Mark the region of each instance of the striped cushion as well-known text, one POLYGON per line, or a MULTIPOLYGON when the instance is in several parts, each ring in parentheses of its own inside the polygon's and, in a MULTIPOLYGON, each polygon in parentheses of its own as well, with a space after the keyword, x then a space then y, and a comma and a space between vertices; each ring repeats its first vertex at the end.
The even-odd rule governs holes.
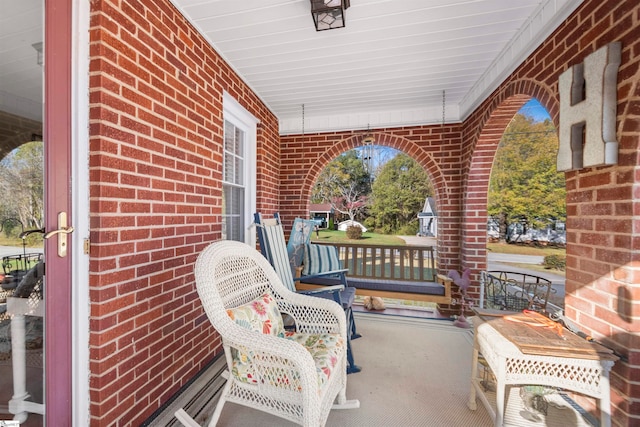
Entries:
POLYGON ((304 266, 302 274, 305 275, 312 275, 324 272, 342 269, 341 263, 338 257, 338 253, 336 247, 323 245, 311 244, 306 244, 304 252, 304 266))

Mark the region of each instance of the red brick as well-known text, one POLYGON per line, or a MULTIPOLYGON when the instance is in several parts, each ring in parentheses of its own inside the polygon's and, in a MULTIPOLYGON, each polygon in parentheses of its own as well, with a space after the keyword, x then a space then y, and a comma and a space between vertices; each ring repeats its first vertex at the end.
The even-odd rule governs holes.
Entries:
MULTIPOLYGON (((101 376, 91 383, 91 425, 137 425, 161 405, 220 349, 219 336, 208 325, 193 290, 193 264, 197 252, 220 235, 220 190, 222 129, 220 100, 223 89, 240 99, 261 122, 258 147, 258 209, 268 214, 279 210, 286 219, 306 214, 306 203, 318 174, 332 158, 359 145, 359 137, 350 131, 278 137, 278 120, 168 2, 142 1, 134 8, 128 3, 93 2, 91 7, 90 184, 91 237, 96 237, 91 256, 92 346, 91 370, 101 376), (126 347, 132 339, 143 348, 136 357, 126 351, 109 357, 116 340, 126 347), (126 375, 115 381, 113 364, 126 375), (130 321, 114 324, 113 312, 130 321), (120 306, 124 298, 135 296, 130 305, 120 306), (193 323, 202 328, 199 334, 190 327, 193 323), (154 331, 145 338, 140 334, 148 329, 154 331), (159 315, 166 307, 173 315, 159 315), (198 230, 184 224, 200 224, 198 230), (115 288, 127 296, 114 295, 115 288), (135 378, 128 377, 135 367, 135 378)), ((486 264, 486 236, 482 227, 486 219, 486 186, 498 142, 510 118, 532 96, 542 101, 558 124, 557 77, 562 71, 611 39, 623 38, 623 63, 620 69, 618 132, 622 132, 619 165, 567 173, 568 254, 567 290, 576 292, 567 296, 567 313, 600 331, 619 321, 604 308, 618 296, 600 276, 612 270, 616 280, 633 284, 639 274, 627 264, 637 243, 631 236, 640 233, 640 222, 631 218, 640 214, 632 189, 640 177, 636 175, 640 103, 629 101, 639 67, 638 29, 628 23, 640 20, 640 6, 630 0, 620 1, 610 10, 608 2, 588 0, 461 124, 373 129, 381 144, 407 152, 425 168, 436 187, 436 200, 441 214, 438 259, 441 269, 471 267, 475 277, 486 264), (459 218, 466 211, 469 221, 459 218)), ((616 388, 638 394, 630 384, 638 374, 619 376, 612 392, 615 407, 628 412, 614 416, 619 425, 633 425, 628 415, 634 408, 616 388)))

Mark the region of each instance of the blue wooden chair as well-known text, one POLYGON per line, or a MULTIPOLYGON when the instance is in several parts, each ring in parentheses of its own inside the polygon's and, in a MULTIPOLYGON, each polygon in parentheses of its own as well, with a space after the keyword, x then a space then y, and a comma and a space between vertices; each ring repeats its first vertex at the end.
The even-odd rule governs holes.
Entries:
MULTIPOLYGON (((290 238, 291 244, 288 251, 279 215, 277 212, 273 218, 263 218, 260 213, 255 213, 254 217, 261 251, 263 255, 275 269, 282 282, 292 291, 324 298, 332 299, 343 307, 347 318, 349 331, 347 343, 348 347, 347 358, 348 362, 347 373, 357 373, 362 369, 355 364, 350 340, 361 336, 357 333, 353 315, 352 306, 355 296, 355 288, 349 287, 346 277, 348 270, 342 268, 320 271, 299 277, 294 272, 301 254, 300 249, 309 251, 308 237, 294 236, 290 238), (329 277, 338 278, 340 284, 311 290, 297 291, 295 282, 305 278, 316 278, 318 277, 329 277), (296 260, 292 260, 288 254, 296 253, 296 260)), ((307 220, 296 219, 296 224, 301 225, 294 228, 293 233, 304 233, 305 227, 309 225, 303 222, 307 220)), ((328 248, 335 250, 335 247, 322 246, 328 248)), ((312 225, 306 230, 313 230, 312 225)))

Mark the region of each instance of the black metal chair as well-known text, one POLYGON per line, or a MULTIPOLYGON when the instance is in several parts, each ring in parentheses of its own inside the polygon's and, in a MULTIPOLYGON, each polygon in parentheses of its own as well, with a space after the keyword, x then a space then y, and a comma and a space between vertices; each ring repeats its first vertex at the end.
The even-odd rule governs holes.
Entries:
POLYGON ((511 272, 507 271, 489 271, 481 273, 481 285, 483 289, 483 308, 511 311, 515 311, 530 310, 540 312, 546 312, 550 294, 555 291, 550 280, 537 276, 524 273, 511 272))

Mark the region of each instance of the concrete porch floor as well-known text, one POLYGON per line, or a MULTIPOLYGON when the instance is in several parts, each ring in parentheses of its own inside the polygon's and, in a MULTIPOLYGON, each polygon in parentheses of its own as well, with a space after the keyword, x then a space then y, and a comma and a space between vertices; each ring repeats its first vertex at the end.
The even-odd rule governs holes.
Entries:
MULTIPOLYGON (((362 372, 348 376, 347 398, 360 399, 360 408, 355 410, 337 410, 331 412, 326 425, 347 427, 400 425, 433 427, 448 426, 489 426, 493 424, 488 413, 479 400, 475 411, 467 407, 470 388, 471 354, 473 342, 473 330, 457 328, 448 320, 435 320, 410 310, 409 317, 391 314, 396 308, 384 313, 356 311, 356 321, 363 336, 353 342, 356 363, 364 368, 362 372)), ((224 384, 220 374, 225 368, 224 358, 219 358, 197 379, 159 413, 142 425, 162 427, 181 425, 173 415, 178 408, 182 408, 202 426, 206 425, 217 401, 218 395, 224 384)), ((527 426, 585 427, 592 425, 587 414, 581 414, 558 394, 547 417, 541 421, 527 419, 517 387, 514 387, 508 399, 507 411, 508 425, 527 426)), ((224 408, 218 426, 282 427, 295 425, 289 422, 265 413, 227 402, 224 408)))

